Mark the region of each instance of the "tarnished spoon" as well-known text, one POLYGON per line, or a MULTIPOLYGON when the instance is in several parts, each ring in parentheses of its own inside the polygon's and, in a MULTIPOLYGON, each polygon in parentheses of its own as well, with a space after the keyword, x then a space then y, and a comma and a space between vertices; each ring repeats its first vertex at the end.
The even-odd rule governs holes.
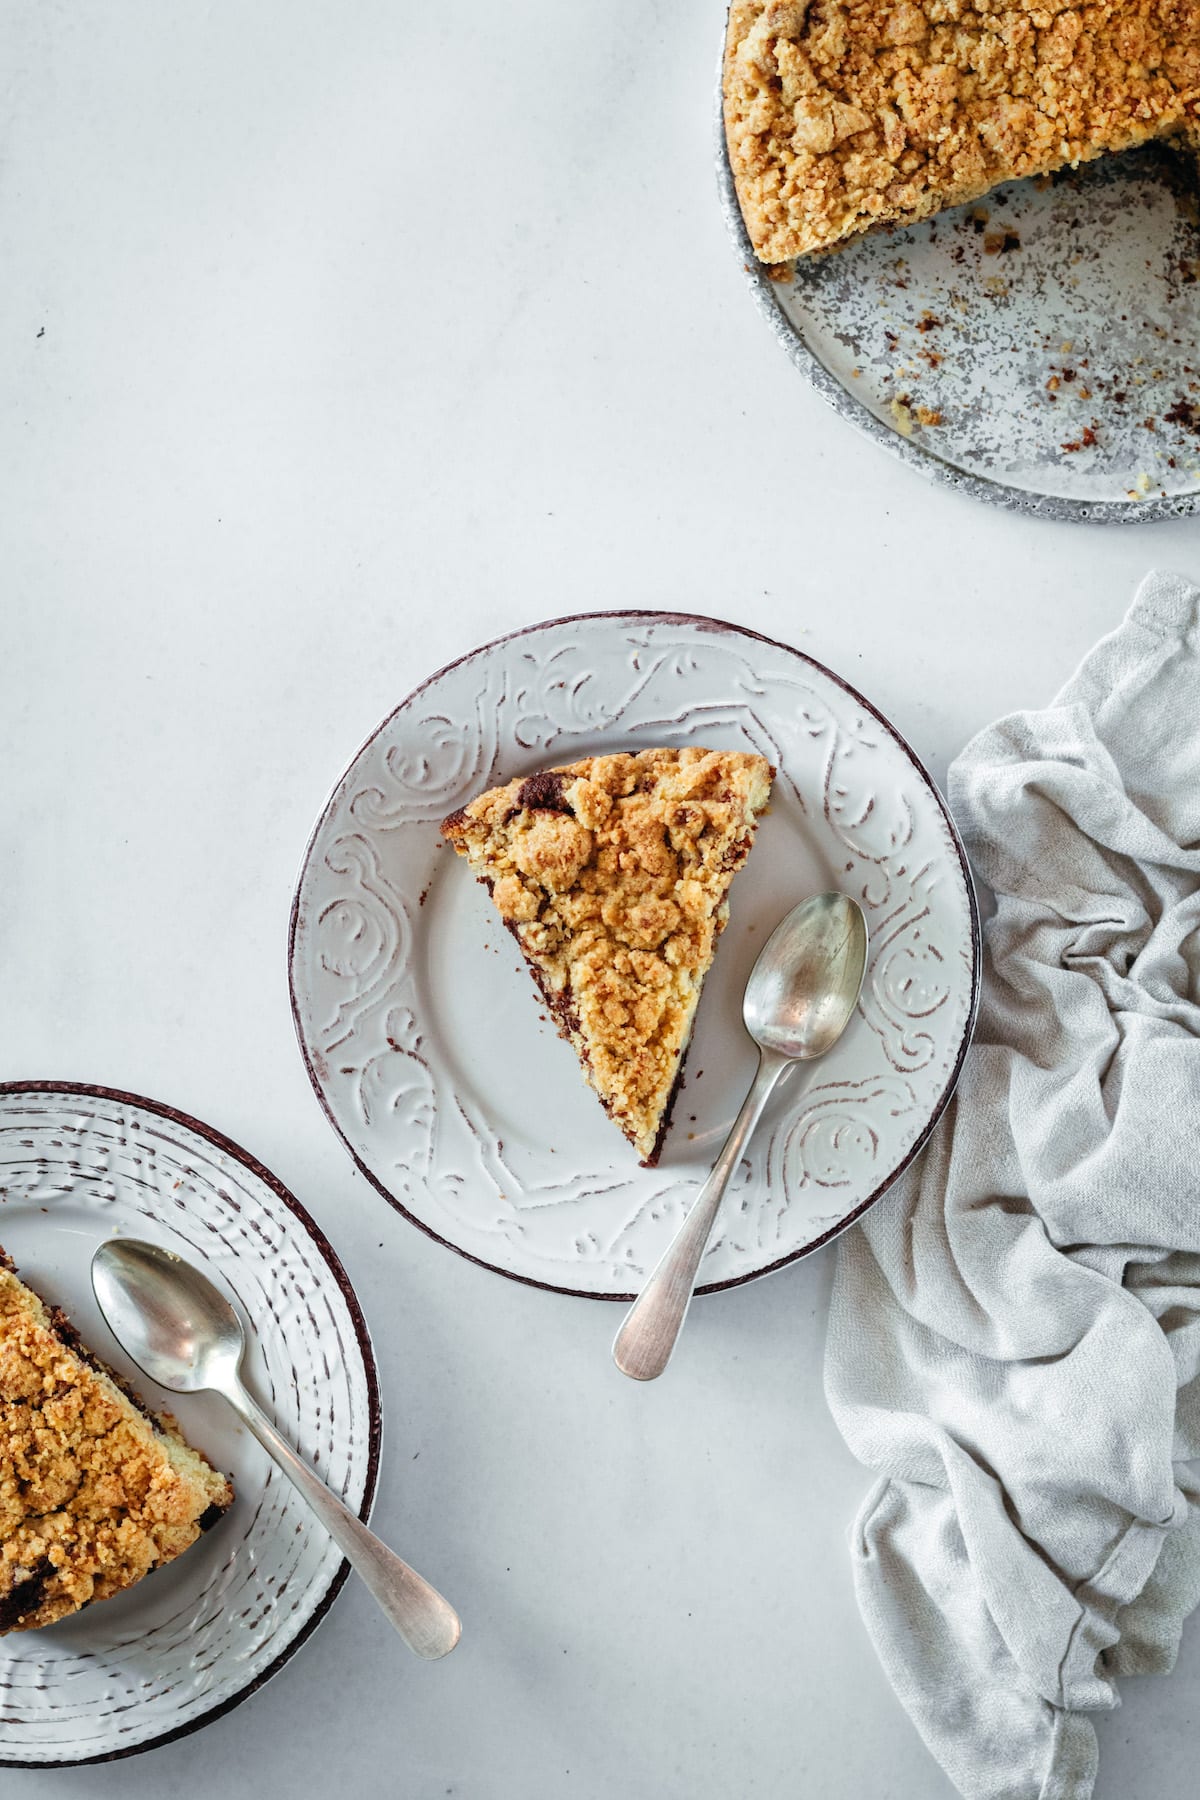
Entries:
POLYGON ((233 1407, 250 1431, 298 1489, 319 1520, 359 1574, 410 1649, 429 1660, 444 1656, 458 1644, 461 1622, 446 1600, 372 1533, 325 1484, 275 1429, 246 1389, 239 1372, 246 1348, 242 1323, 228 1301, 203 1274, 174 1253, 145 1241, 118 1239, 101 1244, 92 1260, 92 1284, 104 1318, 127 1353, 152 1380, 174 1392, 216 1391, 233 1407))
POLYGON ((690 1304, 699 1265, 709 1240, 728 1182, 779 1078, 797 1061, 810 1061, 828 1052, 843 1034, 858 1001, 866 965, 868 936, 863 910, 849 896, 830 892, 798 904, 778 925, 760 953, 748 981, 743 1002, 744 1024, 761 1051, 757 1075, 712 1171, 677 1234, 622 1323, 613 1346, 616 1367, 635 1380, 650 1380, 660 1375, 670 1359, 690 1304))

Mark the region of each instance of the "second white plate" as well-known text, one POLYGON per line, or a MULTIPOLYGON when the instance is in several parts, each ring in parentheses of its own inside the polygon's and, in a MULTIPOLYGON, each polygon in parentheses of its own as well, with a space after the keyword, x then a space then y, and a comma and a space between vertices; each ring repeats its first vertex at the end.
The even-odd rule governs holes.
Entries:
POLYGON ((785 910, 809 893, 841 887, 865 906, 873 945, 859 1016, 820 1069, 782 1085, 739 1171, 702 1269, 701 1292, 747 1280, 807 1253, 836 1234, 877 1198, 923 1142, 955 1084, 975 1016, 979 926, 965 858, 941 798, 912 751, 867 701, 821 665, 790 648, 708 618, 628 611, 555 621, 485 646, 427 681, 368 740, 327 803, 305 855, 291 920, 290 969, 296 1031, 318 1097, 364 1174, 409 1219, 460 1253, 518 1280, 595 1298, 628 1299, 655 1263, 713 1160, 754 1072, 755 1052, 740 1022, 740 996, 758 948, 785 910), (662 743, 759 750, 778 767, 771 810, 732 892, 732 915, 702 1000, 683 1085, 659 1168, 645 1171, 599 1107, 539 1003, 518 952, 483 891, 439 835, 440 819, 489 784, 596 752, 662 743))
POLYGON ((314 1222, 272 1174, 211 1128, 159 1104, 107 1089, 44 1082, 0 1085, 0 1239, 22 1275, 48 1302, 62 1306, 89 1346, 129 1379, 152 1406, 175 1411, 189 1437, 235 1480, 235 1502, 229 1514, 180 1558, 123 1593, 41 1630, 10 1634, 0 1641, 0 1764, 41 1765, 111 1760, 188 1733, 244 1700, 285 1663, 325 1615, 349 1568, 292 1486, 215 1395, 174 1396, 149 1383, 114 1344, 91 1292, 90 1259, 98 1244, 114 1233, 154 1240, 200 1266, 240 1307, 249 1327, 248 1374, 260 1401, 331 1486, 366 1518, 377 1476, 381 1423, 374 1359, 361 1313, 343 1267, 314 1222))

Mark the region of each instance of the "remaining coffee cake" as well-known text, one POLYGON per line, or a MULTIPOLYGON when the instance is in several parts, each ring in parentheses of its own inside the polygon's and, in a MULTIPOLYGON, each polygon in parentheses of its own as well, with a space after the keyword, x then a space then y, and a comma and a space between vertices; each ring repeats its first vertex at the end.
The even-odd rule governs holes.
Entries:
POLYGON ((60 1309, 49 1307, 17 1278, 10 1258, 0 1249, 0 1633, 43 1626, 133 1585, 152 1569, 184 1552, 232 1504, 232 1484, 183 1440, 171 1415, 156 1416, 84 1347, 60 1309))
POLYGON ((1155 138, 1175 136, 1195 149, 1200 111, 1200 0, 878 0, 732 0, 723 77, 726 137, 741 210, 757 256, 771 265, 835 245, 878 224, 908 223, 977 197, 1009 179, 1047 173, 1155 138))
POLYGON ((766 804, 774 771, 763 757, 746 753, 666 748, 593 757, 490 790, 444 821, 443 832, 489 889, 507 927, 514 933, 563 1037, 572 1044, 601 1102, 649 1167, 660 1155, 703 981, 728 914, 727 893, 734 875, 749 854, 758 815, 766 804))

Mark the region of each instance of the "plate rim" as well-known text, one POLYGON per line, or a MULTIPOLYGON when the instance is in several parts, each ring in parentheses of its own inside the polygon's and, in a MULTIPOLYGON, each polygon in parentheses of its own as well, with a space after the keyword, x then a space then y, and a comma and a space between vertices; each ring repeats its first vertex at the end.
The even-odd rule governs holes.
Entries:
MULTIPOLYGON (((373 1346, 362 1309, 346 1269, 320 1225, 277 1176, 249 1152, 220 1130, 169 1104, 130 1091, 87 1082, 54 1079, 0 1080, 0 1095, 80 1095, 142 1109, 192 1131, 241 1164, 266 1185, 288 1207, 311 1238, 333 1276, 347 1307, 363 1361, 367 1387, 368 1427, 368 1456, 363 1498, 357 1514, 367 1524, 377 1489, 381 1455, 383 1420, 379 1379, 373 1346)), ((311 1616, 271 1663, 239 1690, 195 1718, 139 1743, 94 1755, 24 1759, 0 1754, 0 1767, 37 1769, 86 1766, 120 1761, 189 1736, 241 1705, 276 1675, 312 1635, 327 1614, 350 1574, 350 1563, 344 1558, 311 1616)))
POLYGON ((768 1276, 814 1253, 853 1225, 900 1178, 926 1144, 954 1093, 974 1034, 981 989, 981 923, 973 875, 963 842, 944 795, 916 752, 890 720, 850 682, 806 651, 751 628, 707 614, 648 608, 623 608, 562 615, 503 633, 450 660, 419 683, 368 734, 332 786, 318 814, 302 853, 293 893, 287 941, 289 1002, 300 1055, 320 1108, 359 1172, 393 1209, 432 1240, 479 1267, 528 1287, 573 1298, 629 1305, 638 1295, 601 1293, 542 1280, 495 1264, 446 1238, 412 1212, 366 1165, 346 1136, 327 1101, 308 1050, 297 997, 295 971, 301 893, 318 837, 353 768, 397 717, 437 681, 471 661, 532 634, 583 622, 623 620, 697 626, 702 630, 752 639, 800 660, 831 681, 875 719, 901 749, 937 803, 961 870, 967 903, 971 954, 970 996, 961 1039, 948 1079, 927 1123, 893 1171, 858 1207, 819 1237, 758 1270, 697 1286, 696 1296, 725 1291, 768 1276))
POLYGON ((824 400, 845 422, 924 478, 1007 511, 1060 522, 1125 525, 1193 517, 1200 509, 1200 488, 1189 495, 1157 496, 1137 501, 1101 500, 1091 501, 1065 496, 1039 495, 1025 488, 964 470, 940 457, 934 448, 910 443, 881 421, 830 372, 779 305, 772 280, 752 247, 737 196, 724 125, 723 78, 726 25, 717 70, 714 137, 718 197, 729 234, 756 306, 789 360, 824 400))

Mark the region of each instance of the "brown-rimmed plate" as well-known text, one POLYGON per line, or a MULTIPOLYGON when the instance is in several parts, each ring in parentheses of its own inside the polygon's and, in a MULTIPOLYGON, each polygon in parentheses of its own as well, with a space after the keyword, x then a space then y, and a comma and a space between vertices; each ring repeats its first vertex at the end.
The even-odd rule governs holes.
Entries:
POLYGON ((917 1152, 952 1093, 973 1024, 978 984, 978 920, 965 855, 942 799, 914 753, 872 705, 834 673, 794 649, 707 617, 622 611, 553 621, 486 645, 424 682, 368 739, 327 802, 304 857, 291 918, 290 971, 295 1028, 317 1096, 363 1172, 402 1213, 439 1240, 497 1272, 532 1284, 596 1298, 628 1299, 657 1260, 720 1146, 754 1069, 754 1051, 740 1024, 740 994, 758 948, 785 910, 808 893, 843 887, 865 906, 873 945, 858 1018, 812 1079, 783 1084, 739 1170, 702 1268, 701 1292, 745 1281, 811 1252, 859 1217, 917 1152), (487 897, 439 835, 440 819, 489 784, 594 753, 661 744, 758 750, 778 768, 771 810, 732 892, 732 915, 703 996, 683 1088, 658 1169, 645 1171, 582 1083, 572 1052, 558 1040, 487 897))
POLYGON ((235 1505, 213 1530, 177 1560, 122 1594, 40 1631, 10 1634, 0 1641, 0 1765, 35 1766, 111 1760, 184 1735, 231 1709, 277 1672, 326 1615, 348 1567, 298 1495, 215 1396, 168 1396, 133 1368, 107 1331, 90 1290, 90 1258, 98 1243, 119 1232, 162 1243, 201 1267, 232 1298, 251 1327, 248 1372, 261 1402, 337 1491, 366 1519, 376 1486, 381 1430, 378 1382, 366 1326, 346 1273, 319 1228, 281 1182, 228 1138, 172 1108, 119 1091, 56 1081, 0 1084, 0 1240, 34 1289, 66 1310, 87 1342, 154 1405, 175 1411, 190 1439, 235 1480, 235 1505))

